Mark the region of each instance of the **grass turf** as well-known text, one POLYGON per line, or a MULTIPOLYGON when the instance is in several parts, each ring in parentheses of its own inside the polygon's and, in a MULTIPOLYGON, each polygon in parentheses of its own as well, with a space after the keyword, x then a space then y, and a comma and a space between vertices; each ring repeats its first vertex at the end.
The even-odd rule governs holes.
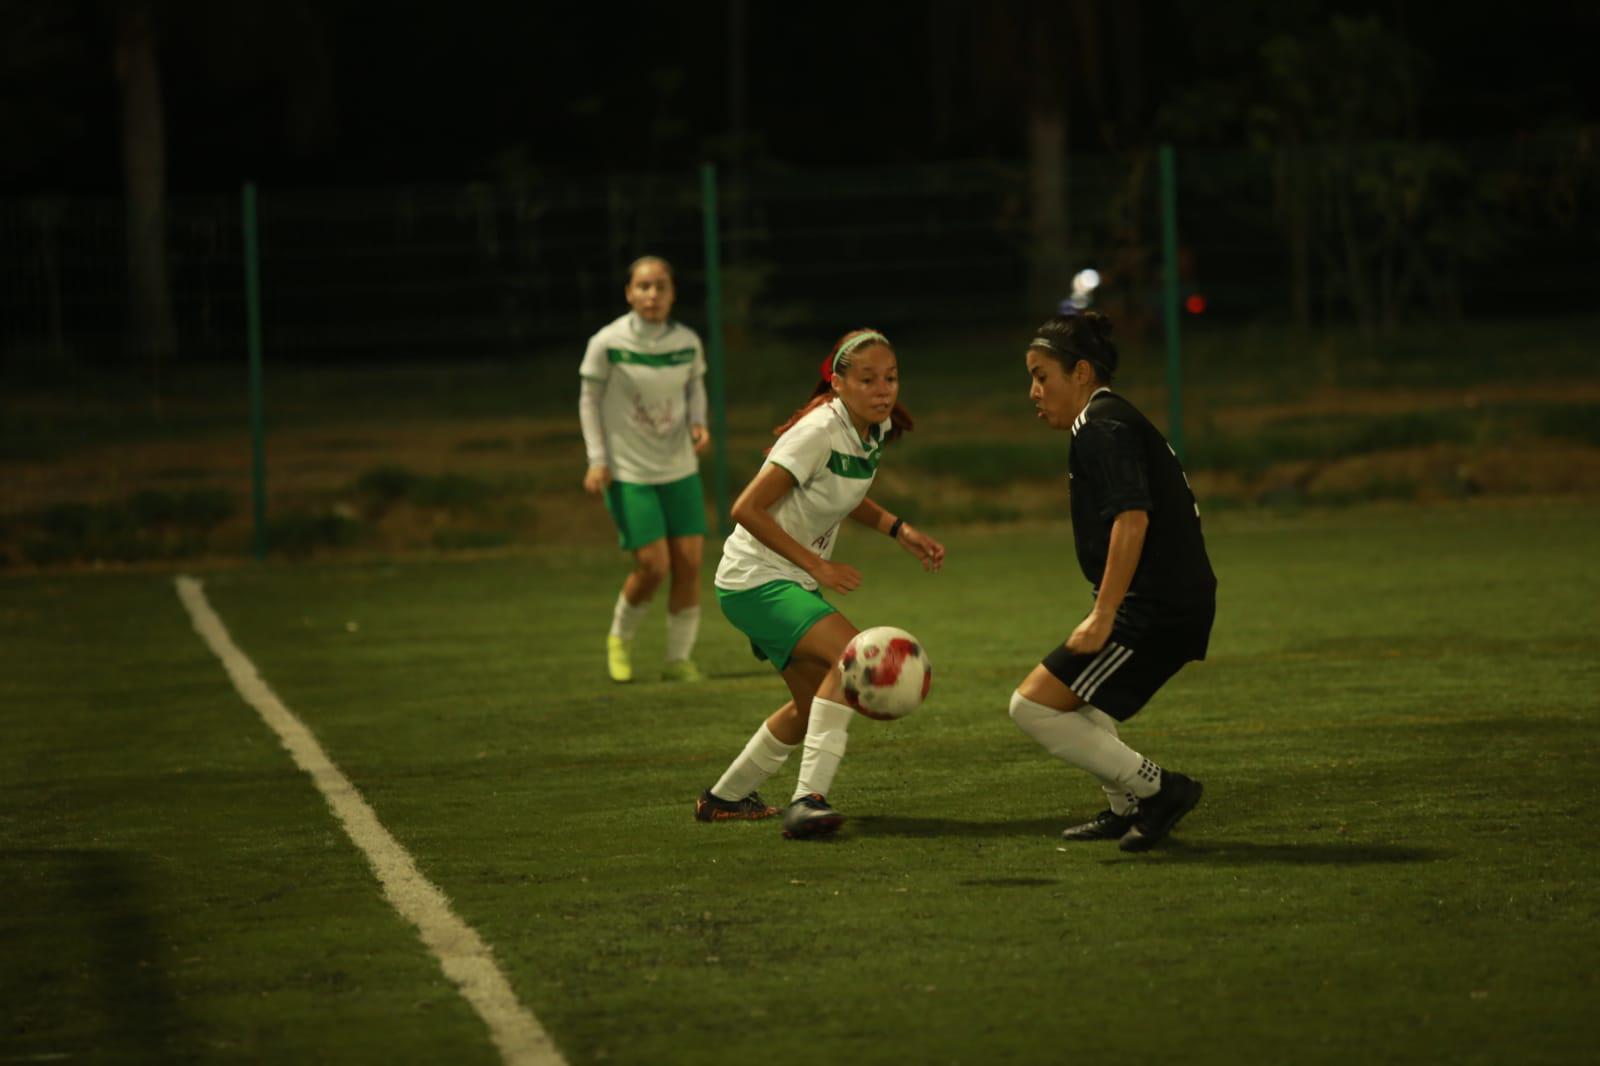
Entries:
MULTIPOLYGON (((885 539, 852 529, 838 553, 868 578, 841 606, 856 624, 899 623, 923 638, 936 666, 930 705, 903 723, 858 722, 832 798, 852 819, 833 844, 786 843, 772 823, 698 825, 689 808, 783 694, 708 600, 699 657, 714 679, 704 686, 605 683, 600 643, 622 566, 612 549, 551 549, 486 560, 272 566, 207 574, 208 593, 236 640, 498 956, 517 989, 573 1062, 829 1061, 1050 1062, 1085 1056, 1231 1061, 1581 1062, 1591 1053, 1587 1019, 1600 988, 1596 716, 1600 661, 1600 583, 1589 566, 1600 507, 1564 504, 1361 509, 1296 517, 1230 514, 1209 523, 1223 590, 1210 661, 1185 670, 1123 734, 1139 750, 1207 781, 1207 798, 1168 846, 1143 857, 1057 841, 1058 828, 1099 808, 1093 782, 1046 757, 1004 718, 1010 688, 1087 607, 1064 525, 950 531, 947 572, 924 576, 885 539)), ((380 896, 363 860, 191 631, 163 575, 63 575, 6 581, 0 616, 0 703, 6 714, 3 937, 11 1014, 0 1056, 492 1061, 486 1033, 380 896)), ((658 607, 636 650, 646 678, 663 644, 658 607)), ((792 764, 766 792, 786 800, 792 764)))

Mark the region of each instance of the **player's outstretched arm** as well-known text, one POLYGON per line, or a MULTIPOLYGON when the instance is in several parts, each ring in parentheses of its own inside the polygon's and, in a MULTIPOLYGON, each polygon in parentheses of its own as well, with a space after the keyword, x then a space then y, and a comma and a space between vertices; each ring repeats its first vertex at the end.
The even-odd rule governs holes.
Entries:
POLYGON ((919 559, 924 569, 930 572, 936 572, 941 569, 945 554, 944 545, 907 523, 902 525, 897 539, 902 547, 919 559))
POLYGON ((877 531, 894 537, 899 544, 921 562, 925 570, 936 571, 942 566, 945 550, 942 544, 881 507, 869 498, 865 498, 849 515, 852 519, 877 531))

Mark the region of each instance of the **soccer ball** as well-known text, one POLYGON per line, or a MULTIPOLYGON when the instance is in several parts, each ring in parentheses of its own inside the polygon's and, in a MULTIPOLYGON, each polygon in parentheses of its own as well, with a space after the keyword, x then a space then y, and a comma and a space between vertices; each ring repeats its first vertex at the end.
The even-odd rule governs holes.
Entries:
POLYGON ((900 718, 917 709, 928 694, 931 681, 931 665, 920 641, 907 631, 895 627, 879 626, 859 632, 845 648, 839 663, 846 701, 856 710, 878 717, 900 718))

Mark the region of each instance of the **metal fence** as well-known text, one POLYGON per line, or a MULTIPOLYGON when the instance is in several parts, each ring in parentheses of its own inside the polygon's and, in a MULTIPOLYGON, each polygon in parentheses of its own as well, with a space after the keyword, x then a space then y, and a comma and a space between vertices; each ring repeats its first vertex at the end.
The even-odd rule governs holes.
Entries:
MULTIPOLYGON (((1587 313, 1600 283, 1600 196, 1593 148, 1578 134, 1512 145, 1383 144, 1253 152, 1179 152, 1176 170, 1182 279, 1193 310, 1219 319, 1368 324, 1482 312, 1587 313)), ((529 172, 455 185, 343 190, 259 190, 261 266, 268 359, 345 362, 522 357, 573 347, 620 308, 624 266, 642 251, 666 256, 677 264, 681 311, 693 323, 703 307, 702 198, 697 174, 570 179, 529 172)), ((984 161, 817 172, 769 168, 721 175, 724 304, 731 345, 748 335, 836 331, 866 320, 887 328, 1008 326, 1046 314, 1079 268, 1094 266, 1105 280, 1100 299, 1124 316, 1155 316, 1160 266, 1159 193, 1154 151, 1070 159, 1045 182, 1027 163, 984 161)), ((112 362, 134 349, 124 211, 117 201, 45 196, 0 202, 0 360, 112 362)), ((172 197, 164 221, 169 300, 178 360, 229 360, 244 351, 244 276, 239 195, 172 197)))

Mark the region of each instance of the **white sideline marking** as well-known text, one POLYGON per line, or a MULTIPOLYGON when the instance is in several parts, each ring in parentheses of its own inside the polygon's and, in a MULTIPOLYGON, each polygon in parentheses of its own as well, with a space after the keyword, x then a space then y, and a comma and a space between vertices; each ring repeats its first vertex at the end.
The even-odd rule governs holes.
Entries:
POLYGON ((443 970, 487 1025, 504 1062, 525 1066, 565 1066, 565 1061, 534 1015, 522 1005, 494 960, 487 944, 451 910, 447 897, 423 875, 408 852, 387 831, 347 777, 330 760, 312 733, 273 693, 247 656, 234 644, 223 622, 211 607, 198 580, 185 575, 176 577, 177 592, 200 636, 221 661, 238 692, 276 734, 302 770, 311 777, 351 839, 367 857, 390 904, 415 927, 443 970))

